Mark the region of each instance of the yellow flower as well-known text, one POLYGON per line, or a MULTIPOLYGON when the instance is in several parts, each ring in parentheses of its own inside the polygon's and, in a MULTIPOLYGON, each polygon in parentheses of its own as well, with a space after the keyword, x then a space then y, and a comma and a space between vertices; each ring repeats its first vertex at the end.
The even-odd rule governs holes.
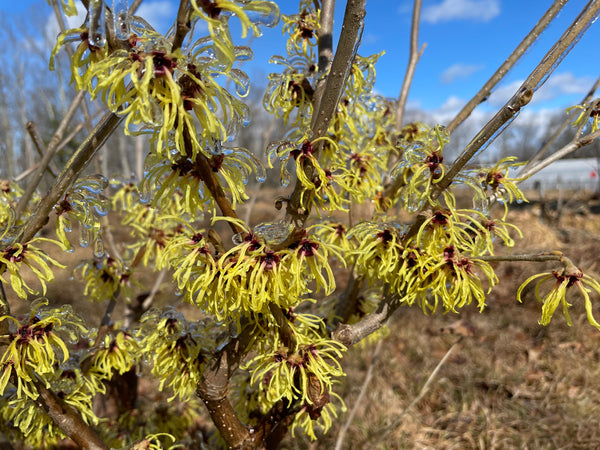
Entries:
POLYGON ((141 340, 140 345, 142 352, 147 353, 152 364, 152 375, 160 379, 159 390, 163 390, 165 386, 173 389, 174 394, 168 401, 178 397, 183 401, 187 401, 194 395, 206 361, 203 346, 208 339, 204 324, 200 322, 188 323, 181 314, 170 308, 160 315, 154 312, 144 315, 139 335, 141 340), (177 366, 177 370, 172 369, 177 366))
POLYGON ((296 111, 296 115, 294 120, 291 125, 300 128, 302 124, 309 125, 313 109, 312 103, 314 92, 310 79, 313 74, 311 70, 312 65, 301 60, 295 59, 289 61, 280 56, 273 56, 269 62, 275 64, 280 64, 286 66, 282 73, 272 73, 268 75, 269 82, 267 86, 263 100, 263 104, 266 111, 276 115, 276 117, 283 118, 284 124, 288 123, 292 112, 296 111))
POLYGON ((59 309, 46 307, 49 301, 43 297, 33 302, 31 313, 21 322, 11 316, 0 316, 0 321, 10 321, 8 334, 1 337, 8 339, 9 343, 0 359, 0 394, 4 393, 12 373, 17 381, 17 395, 20 399, 24 395, 33 399, 37 398, 38 394, 33 384, 41 378, 49 388, 48 377, 55 373, 58 363, 67 361, 69 357, 69 351, 63 339, 59 336, 58 332, 64 333, 72 340, 76 339, 79 334, 87 331, 80 319, 74 315, 70 307, 63 306, 59 309))
POLYGON ((404 186, 398 192, 398 197, 403 208, 413 211, 420 208, 430 201, 429 197, 433 185, 443 178, 445 171, 444 159, 442 154, 442 150, 449 140, 449 134, 443 126, 437 126, 431 129, 423 141, 405 142, 402 146, 402 159, 392 168, 391 175, 393 179, 400 178, 404 186))
POLYGON ((424 261, 423 265, 426 269, 420 275, 419 298, 424 311, 435 312, 441 299, 445 311, 457 312, 457 308, 470 304, 474 298, 481 312, 485 306, 486 291, 483 286, 480 275, 475 272, 480 269, 487 282, 488 286, 487 293, 489 293, 498 280, 492 268, 488 263, 477 258, 462 255, 454 246, 450 245, 443 249, 443 255, 433 255, 424 261))
POLYGON ((522 192, 517 185, 522 179, 510 177, 508 173, 510 169, 526 164, 514 162, 518 158, 514 157, 508 157, 500 160, 491 168, 482 169, 476 172, 466 172, 463 176, 463 181, 472 186, 475 190, 475 201, 484 203, 482 209, 484 213, 487 212, 487 203, 491 200, 498 200, 504 205, 505 213, 503 219, 505 219, 508 212, 508 204, 514 201, 521 202, 526 202, 527 200, 522 192), (473 183, 469 178, 475 179, 473 183))
POLYGON ((123 265, 122 261, 113 258, 109 256, 105 256, 100 258, 95 258, 87 261, 80 265, 81 276, 85 284, 84 291, 85 296, 96 301, 102 301, 113 298, 120 289, 125 289, 124 295, 127 296, 132 280, 132 274, 130 269, 123 265))
POLYGON ((567 300, 567 294, 573 291, 573 286, 583 296, 588 322, 595 327, 600 329, 600 325, 593 316, 593 306, 589 294, 593 292, 600 294, 600 285, 597 281, 585 274, 578 268, 568 261, 563 262, 567 262, 561 271, 553 271, 549 273, 539 273, 528 278, 519 288, 517 294, 517 298, 521 303, 523 291, 528 284, 534 280, 539 279, 535 285, 535 296, 539 301, 543 303, 542 310, 542 316, 539 322, 542 325, 548 325, 550 322, 554 313, 559 305, 562 305, 564 315, 568 325, 573 325, 567 309, 572 305, 567 300), (541 292, 543 285, 550 281, 554 281, 551 289, 545 294, 541 292))
MULTIPOLYGON (((41 284, 44 295, 46 291, 46 283, 54 280, 54 276, 49 264, 62 268, 66 267, 53 259, 48 254, 32 244, 45 241, 62 246, 59 242, 50 239, 37 237, 24 244, 16 243, 0 251, 0 264, 5 264, 9 274, 9 283, 16 294, 21 298, 27 298, 27 294, 36 294, 37 292, 27 284, 21 273, 23 266, 27 267, 34 273, 41 284)), ((0 275, 0 282, 4 283, 8 282, 0 275)))
POLYGON ((289 55, 300 55, 312 60, 314 57, 314 49, 317 44, 317 35, 320 28, 320 9, 314 10, 311 2, 303 0, 300 5, 300 14, 285 15, 281 16, 283 21, 282 32, 289 35, 287 43, 287 51, 289 55))
POLYGON ((234 16, 239 19, 242 29, 242 38, 245 38, 250 29, 256 37, 261 34, 258 24, 272 27, 276 25, 279 19, 279 8, 274 2, 266 1, 241 1, 219 0, 192 0, 191 4, 195 14, 206 22, 213 41, 219 63, 225 65, 226 70, 230 68, 234 61, 234 47, 230 35, 228 21, 230 16, 234 16))

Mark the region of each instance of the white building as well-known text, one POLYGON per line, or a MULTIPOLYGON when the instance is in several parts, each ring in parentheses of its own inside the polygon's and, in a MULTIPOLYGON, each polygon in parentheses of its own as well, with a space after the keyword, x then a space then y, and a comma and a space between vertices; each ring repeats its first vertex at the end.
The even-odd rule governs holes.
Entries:
MULTIPOLYGON (((600 159, 592 158, 584 159, 565 159, 557 161, 533 175, 519 184, 520 188, 525 190, 538 188, 537 182, 541 183, 541 189, 548 190, 562 189, 566 190, 585 189, 593 191, 600 190, 600 159)), ((514 175, 513 171, 510 175, 514 175)))

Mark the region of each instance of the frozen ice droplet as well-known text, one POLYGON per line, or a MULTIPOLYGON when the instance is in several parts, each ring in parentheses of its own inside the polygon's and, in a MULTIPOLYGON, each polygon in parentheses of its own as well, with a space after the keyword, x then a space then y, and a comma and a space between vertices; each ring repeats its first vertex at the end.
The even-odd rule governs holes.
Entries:
POLYGON ((103 239, 101 233, 98 233, 95 240, 94 239, 94 244, 93 253, 95 257, 100 258, 104 256, 105 252, 103 239))
POLYGON ((79 229, 80 229, 80 233, 79 242, 81 247, 88 247, 90 242, 91 236, 91 229, 83 224, 80 224, 79 229))
POLYGON ((118 39, 125 40, 129 38, 130 34, 130 23, 128 10, 129 10, 128 0, 113 0, 113 4, 114 24, 116 34, 118 39))
POLYGON ((88 39, 89 45, 93 47, 104 47, 106 43, 105 30, 105 9, 103 0, 90 0, 89 5, 88 39))

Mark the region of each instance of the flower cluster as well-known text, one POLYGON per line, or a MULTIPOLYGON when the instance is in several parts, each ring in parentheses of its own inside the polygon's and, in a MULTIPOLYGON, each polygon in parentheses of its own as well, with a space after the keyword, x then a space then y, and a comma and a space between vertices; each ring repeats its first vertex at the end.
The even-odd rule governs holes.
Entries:
POLYGON ((563 313, 569 326, 572 324, 568 311, 571 305, 567 300, 567 294, 571 295, 574 291, 580 294, 583 298, 588 321, 593 326, 600 329, 600 325, 593 316, 593 306, 589 295, 593 292, 600 294, 600 283, 584 273, 578 268, 567 258, 563 257, 564 268, 559 271, 552 271, 549 273, 539 273, 528 278, 519 288, 517 294, 517 299, 522 302, 522 296, 525 289, 532 281, 537 280, 534 291, 536 298, 543 304, 542 309, 542 316, 539 323, 542 325, 548 325, 559 305, 562 305, 563 313), (546 294, 542 294, 543 285, 553 282, 551 289, 546 294))
MULTIPOLYGON (((60 245, 59 243, 51 239, 37 237, 28 242, 23 244, 15 243, 7 247, 0 251, 0 264, 4 265, 9 274, 9 278, 8 282, 15 293, 21 298, 25 299, 30 294, 35 294, 39 293, 27 283, 21 272, 23 267, 27 267, 35 274, 41 285, 43 294, 46 292, 46 283, 54 281, 54 275, 50 265, 62 268, 66 267, 59 263, 52 258, 43 250, 35 245, 33 245, 39 242, 47 242, 60 245)), ((0 275, 0 283, 8 283, 2 275, 0 275)))
POLYGON ((18 398, 25 396, 35 400, 38 395, 34 385, 39 380, 44 380, 48 388, 49 384, 47 378, 54 374, 58 364, 66 362, 69 357, 69 352, 65 343, 60 334, 66 335, 70 340, 76 340, 78 336, 87 332, 80 318, 75 315, 69 306, 64 306, 59 309, 47 308, 48 300, 41 297, 33 302, 30 314, 20 321, 12 316, 0 316, 0 322, 8 321, 8 334, 1 336, 9 342, 0 360, 0 394, 4 393, 9 382, 16 383, 18 398))
POLYGON ((398 192, 397 198, 400 202, 400 206, 411 211, 416 211, 431 201, 429 197, 434 184, 443 178, 445 171, 444 159, 442 153, 444 146, 449 142, 449 134, 442 126, 436 126, 427 133, 423 140, 403 141, 400 145, 402 158, 391 171, 392 178, 398 178, 403 186, 398 192))
POLYGON ((346 348, 339 342, 324 338, 324 324, 321 319, 310 314, 299 314, 290 309, 288 316, 296 341, 294 348, 287 348, 281 343, 276 327, 269 327, 268 339, 257 343, 259 348, 258 355, 245 366, 251 372, 250 384, 258 387, 252 394, 258 396, 260 408, 265 412, 277 401, 284 399, 291 403, 297 401, 302 405, 302 410, 296 417, 292 428, 301 427, 312 439, 316 439, 315 430, 315 420, 325 433, 331 425, 333 417, 337 415, 336 408, 331 402, 331 397, 340 398, 331 391, 336 378, 344 375, 339 360, 346 348))
POLYGON ((186 299, 215 315, 220 320, 238 319, 242 313, 256 314, 266 312, 271 304, 287 309, 296 306, 303 296, 312 292, 311 282, 315 283, 317 291, 322 289, 328 295, 335 289, 335 280, 327 258, 336 253, 336 249, 308 235, 290 247, 274 250, 258 235, 248 231, 242 242, 217 257, 216 249, 212 249, 203 233, 189 229, 170 242, 164 250, 159 267, 171 267, 175 269, 174 276, 186 299))
POLYGON ((104 248, 101 227, 100 218, 107 215, 110 207, 110 201, 101 192, 108 187, 108 181, 103 175, 92 175, 78 179, 64 196, 62 200, 55 205, 54 210, 57 215, 55 229, 57 237, 65 250, 69 251, 73 250, 66 233, 73 230, 73 221, 78 222, 80 234, 79 242, 82 247, 86 247, 93 241, 95 256, 100 257, 104 254, 104 248))
POLYGON ((162 313, 156 310, 151 310, 142 317, 141 326, 138 332, 142 352, 148 355, 147 359, 152 365, 152 375, 160 380, 159 391, 166 387, 171 388, 174 393, 169 401, 177 397, 183 401, 187 401, 194 396, 204 368, 205 363, 208 359, 208 347, 211 336, 206 329, 207 324, 202 322, 190 323, 186 321, 182 314, 169 307, 162 313), (177 367, 179 369, 174 372, 173 367, 177 367))

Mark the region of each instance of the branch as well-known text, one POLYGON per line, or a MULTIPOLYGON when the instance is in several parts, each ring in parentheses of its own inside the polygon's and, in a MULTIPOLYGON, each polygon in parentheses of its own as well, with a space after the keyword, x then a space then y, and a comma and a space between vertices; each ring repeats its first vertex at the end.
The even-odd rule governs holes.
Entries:
POLYGON ((484 261, 491 262, 534 262, 557 261, 562 262, 567 258, 560 252, 551 252, 549 253, 533 254, 511 255, 489 255, 477 256, 476 258, 484 261))
POLYGON ((376 310, 372 312, 360 321, 353 324, 340 324, 332 334, 332 339, 336 340, 348 347, 350 347, 381 328, 396 310, 400 305, 398 296, 389 294, 386 285, 383 297, 376 310))
POLYGON ((422 0, 415 0, 413 9, 409 60, 401 90, 399 95, 396 112, 396 130, 401 130, 406 104, 412 81, 417 64, 425 48, 425 44, 422 46, 420 52, 418 48, 418 40, 420 16, 422 0))
MULTIPOLYGON (((318 33, 318 70, 319 74, 325 74, 330 68, 333 55, 333 38, 332 40, 335 4, 335 0, 323 0, 321 8, 320 27, 318 33)), ((318 81, 315 87, 313 97, 313 112, 319 111, 327 78, 322 76, 318 81)), ((310 125, 314 127, 318 115, 314 114, 310 125)))
POLYGON ((180 0, 180 2, 176 20, 176 32, 173 40, 171 52, 180 48, 186 36, 191 30, 190 21, 189 0, 180 0))
MULTIPOLYGON (((567 126, 571 124, 573 115, 577 112, 573 109, 570 114, 566 117, 562 124, 555 131, 547 141, 529 161, 522 169, 520 173, 523 173, 534 165, 534 163, 542 158, 548 150, 551 144, 557 139, 567 126)), ((596 90, 600 87, 600 76, 580 103, 582 105, 590 102, 594 95, 596 90)))
POLYGON ((322 100, 319 106, 318 112, 315 110, 317 117, 312 129, 312 139, 316 139, 325 135, 336 110, 358 48, 360 41, 366 13, 365 8, 365 4, 366 0, 351 0, 347 2, 343 24, 339 42, 326 82, 322 100))
POLYGON ((333 55, 333 28, 335 4, 335 0, 323 0, 321 8, 320 27, 318 34, 318 51, 319 55, 318 64, 318 70, 322 73, 328 69, 333 55))
MULTIPOLYGON (((29 135, 40 158, 44 158, 44 143, 42 138, 36 125, 34 121, 30 121, 26 124, 26 128, 29 135)), ((50 161, 46 168, 46 172, 54 178, 58 177, 58 171, 54 165, 50 161)))
POLYGON ((143 1, 144 0, 134 0, 131 5, 129 9, 129 14, 130 16, 134 15, 137 10, 143 1))
MULTIPOLYGON (((430 197, 432 201, 438 198, 441 193, 449 186, 460 171, 479 151, 490 144, 514 119, 520 110, 530 102, 535 91, 540 88, 596 18, 600 9, 600 1, 591 1, 584 9, 547 53, 513 96, 493 117, 472 140, 439 182, 435 184, 430 197)), ((422 211, 417 218, 405 236, 405 240, 414 236, 428 215, 422 211)))
POLYGON ((525 179, 540 171, 554 162, 575 151, 584 146, 591 144, 596 139, 600 138, 600 130, 572 141, 554 153, 527 170, 525 170, 519 174, 519 178, 525 179))
POLYGON ((469 117, 473 110, 489 96, 492 90, 498 83, 509 71, 539 36, 567 2, 567 0, 556 0, 552 5, 540 19, 529 33, 519 44, 511 54, 477 93, 461 110, 455 117, 446 127, 450 134, 465 120, 469 117))
POLYGON ((73 408, 62 401, 56 394, 45 387, 44 383, 37 381, 35 385, 39 393, 38 404, 61 430, 81 448, 88 450, 108 450, 109 447, 104 444, 96 434, 83 420, 80 414, 73 408))
POLYGON ((211 418, 229 448, 241 448, 246 444, 254 440, 249 430, 242 424, 227 397, 228 386, 230 378, 239 365, 246 352, 250 342, 253 328, 249 324, 245 324, 239 336, 232 338, 214 358, 214 364, 204 370, 201 381, 198 383, 196 393, 204 402, 211 418))
MULTIPOLYGON (((325 135, 336 110, 358 48, 364 23, 366 0, 351 0, 347 2, 339 43, 326 81, 323 95, 318 110, 313 110, 316 116, 313 120, 311 140, 314 140, 325 135)), ((300 215, 305 220, 308 214, 308 209, 301 200, 306 189, 298 180, 286 208, 288 215, 297 221, 300 215)), ((312 165, 306 165, 304 168, 310 180, 313 170, 312 165)), ((315 149, 315 157, 318 153, 318 149, 315 149)))
POLYGON ((102 119, 90 135, 80 146, 71 158, 63 171, 48 194, 42 198, 34 213, 27 223, 20 238, 20 242, 27 242, 32 239, 35 235, 48 221, 49 215, 53 207, 64 195, 67 190, 92 159, 97 151, 114 131, 123 118, 113 113, 107 113, 102 119))
POLYGON ((44 173, 56 153, 59 144, 69 123, 73 117, 80 103, 83 99, 85 92, 81 90, 75 97, 48 145, 39 166, 36 171, 33 177, 28 184, 24 193, 20 200, 15 213, 16 220, 19 219, 25 210, 29 201, 42 179, 44 173))
POLYGON ((331 324, 334 328, 339 323, 346 323, 357 310, 359 294, 364 280, 364 276, 355 276, 353 268, 350 272, 348 281, 345 290, 336 301, 334 317, 331 324))

